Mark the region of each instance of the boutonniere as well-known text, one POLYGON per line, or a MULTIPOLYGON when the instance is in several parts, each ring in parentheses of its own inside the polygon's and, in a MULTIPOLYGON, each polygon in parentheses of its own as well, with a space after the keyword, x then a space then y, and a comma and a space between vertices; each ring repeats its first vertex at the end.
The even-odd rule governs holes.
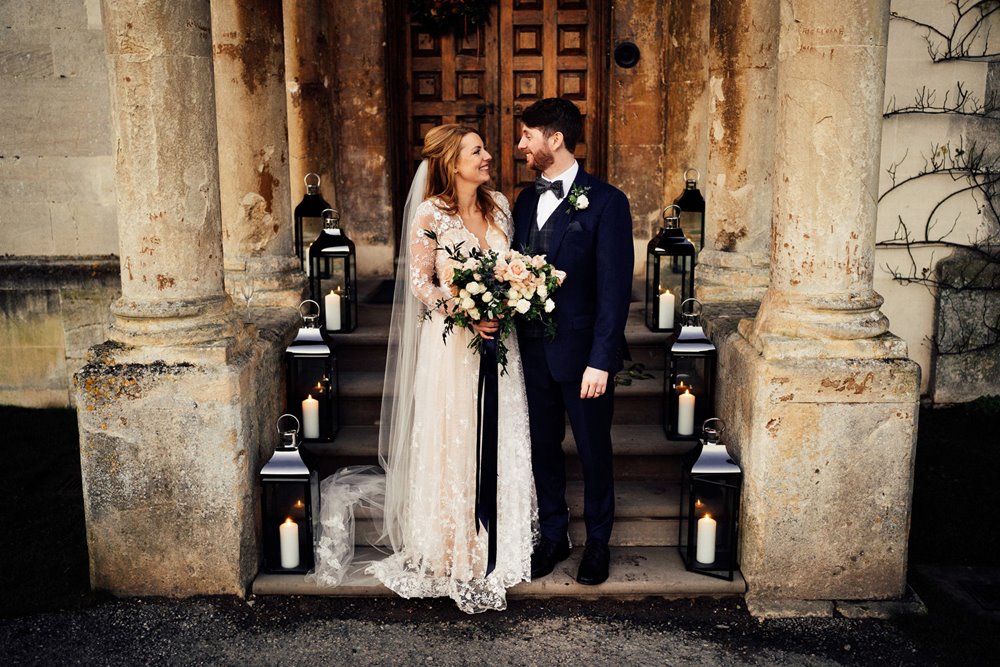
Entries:
POLYGON ((590 186, 582 187, 578 185, 573 185, 569 194, 567 200, 571 207, 569 213, 585 209, 589 206, 589 200, 586 193, 590 190, 590 186))

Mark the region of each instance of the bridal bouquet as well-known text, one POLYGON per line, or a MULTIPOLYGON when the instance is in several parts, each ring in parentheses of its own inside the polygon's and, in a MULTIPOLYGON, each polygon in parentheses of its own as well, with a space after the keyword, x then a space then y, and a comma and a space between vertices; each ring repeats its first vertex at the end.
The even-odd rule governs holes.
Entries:
MULTIPOLYGON (((556 326, 552 314, 556 305, 551 297, 567 275, 548 263, 544 255, 528 255, 512 250, 501 253, 491 250, 484 251, 474 248, 466 255, 460 242, 452 247, 437 247, 448 254, 450 274, 442 277, 453 296, 438 301, 435 307, 444 307, 447 311, 443 336, 445 340, 455 327, 469 328, 473 322, 495 320, 499 321, 499 330, 495 335, 497 360, 505 374, 507 361, 507 348, 504 341, 515 329, 515 316, 541 322, 547 336, 554 336, 556 326)), ((487 342, 477 333, 468 346, 481 352, 487 342)), ((437 239, 433 232, 426 231, 425 235, 436 243, 437 239)))

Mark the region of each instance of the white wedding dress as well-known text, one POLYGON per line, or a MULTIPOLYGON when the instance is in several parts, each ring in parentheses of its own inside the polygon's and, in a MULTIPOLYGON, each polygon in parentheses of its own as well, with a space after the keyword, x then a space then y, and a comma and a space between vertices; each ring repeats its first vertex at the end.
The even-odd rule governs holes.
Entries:
MULTIPOLYGON (((421 322, 413 390, 413 425, 409 440, 409 471, 398 471, 406 476, 401 519, 402 548, 368 570, 402 598, 451 596, 465 613, 505 609, 507 588, 530 579, 530 558, 538 519, 531 465, 527 403, 516 337, 509 337, 507 374, 499 376, 498 474, 497 489, 497 554, 495 570, 486 577, 488 538, 485 528, 477 533, 475 520, 477 416, 479 354, 468 347, 474 333, 458 327, 443 341, 444 318, 435 306, 442 297, 450 297, 448 257, 423 231, 433 231, 442 247, 463 243, 464 250, 480 246, 477 237, 467 230, 460 218, 443 211, 435 200, 426 200, 417 208, 410 233, 410 283, 414 294, 433 315, 421 322)), ((502 193, 494 196, 500 209, 485 235, 491 250, 507 251, 513 230, 509 205, 502 193)))
MULTIPOLYGON (((409 225, 408 265, 409 291, 420 301, 412 308, 397 308, 404 313, 401 328, 417 327, 411 370, 413 379, 403 381, 384 405, 381 439, 390 433, 397 442, 395 454, 383 458, 386 474, 383 487, 374 492, 370 474, 357 476, 347 469, 323 482, 322 532, 317 549, 317 568, 308 579, 327 586, 341 583, 353 552, 353 511, 351 504, 385 505, 384 542, 391 543, 393 553, 368 565, 366 571, 403 598, 452 597, 462 611, 469 613, 506 609, 506 589, 530 578, 530 558, 537 526, 537 508, 531 465, 527 402, 516 335, 507 339, 508 355, 507 373, 498 377, 498 409, 497 550, 495 569, 486 576, 489 537, 485 527, 477 532, 475 514, 477 460, 477 406, 479 371, 479 353, 468 347, 474 333, 457 328, 443 341, 444 319, 436 307, 439 299, 452 296, 444 276, 450 277, 447 254, 423 233, 432 230, 441 246, 480 247, 477 237, 467 230, 460 218, 443 211, 436 200, 426 200, 418 205, 409 225), (396 422, 391 430, 384 422, 389 413, 396 422), (416 316, 416 311, 431 311, 429 320, 416 316), (407 405, 399 405, 398 395, 406 396, 407 405)), ((506 251, 513 231, 509 203, 502 194, 494 193, 499 209, 485 236, 491 250, 506 251)), ((404 367, 406 353, 395 352, 390 342, 390 361, 404 367)))

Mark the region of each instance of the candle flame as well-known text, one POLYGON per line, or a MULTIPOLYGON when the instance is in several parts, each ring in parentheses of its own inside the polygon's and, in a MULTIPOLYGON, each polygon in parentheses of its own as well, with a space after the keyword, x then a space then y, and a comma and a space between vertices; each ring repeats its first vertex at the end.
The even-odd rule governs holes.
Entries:
POLYGON ((294 523, 293 519, 289 516, 290 517, 287 517, 284 523, 289 524, 289 523, 294 524, 294 523))
POLYGON ((684 393, 686 394, 690 394, 690 388, 688 387, 686 387, 684 393))
POLYGON ((307 400, 311 400, 312 399, 312 395, 308 393, 306 401, 307 400))
POLYGON ((660 287, 660 293, 661 295, 666 294, 670 294, 670 293, 669 289, 660 287))
POLYGON ((300 499, 296 501, 294 505, 295 508, 303 508, 304 504, 302 500, 300 499))
POLYGON ((710 519, 711 519, 711 515, 710 513, 706 513, 703 518, 710 519))
POLYGON ((699 499, 697 500, 696 501, 695 506, 699 508, 704 507, 704 503, 699 499))

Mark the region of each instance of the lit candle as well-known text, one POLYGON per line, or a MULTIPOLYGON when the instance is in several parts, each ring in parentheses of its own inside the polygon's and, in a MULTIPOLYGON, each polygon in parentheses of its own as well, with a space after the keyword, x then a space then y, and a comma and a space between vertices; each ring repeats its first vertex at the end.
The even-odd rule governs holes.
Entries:
POLYGON ((319 419, 319 402, 310 395, 306 399, 302 401, 303 427, 303 436, 307 439, 314 439, 319 438, 320 434, 319 419))
POLYGON ((706 564, 712 564, 715 560, 715 550, 717 522, 707 513, 703 518, 698 521, 696 559, 699 563, 706 564))
POLYGON ((690 393, 689 387, 678 398, 677 434, 682 435, 692 435, 694 431, 695 411, 695 407, 696 397, 690 393))
POLYGON ((337 331, 341 330, 341 295, 335 291, 331 291, 324 299, 325 308, 326 328, 329 331, 337 331))
POLYGON ((298 567, 300 561, 299 556, 299 549, 298 526, 289 516, 279 527, 280 543, 280 559, 281 567, 288 569, 298 567))
POLYGON ((665 289, 659 294, 659 315, 658 320, 659 328, 664 329, 672 329, 674 325, 674 310, 675 296, 665 289))

